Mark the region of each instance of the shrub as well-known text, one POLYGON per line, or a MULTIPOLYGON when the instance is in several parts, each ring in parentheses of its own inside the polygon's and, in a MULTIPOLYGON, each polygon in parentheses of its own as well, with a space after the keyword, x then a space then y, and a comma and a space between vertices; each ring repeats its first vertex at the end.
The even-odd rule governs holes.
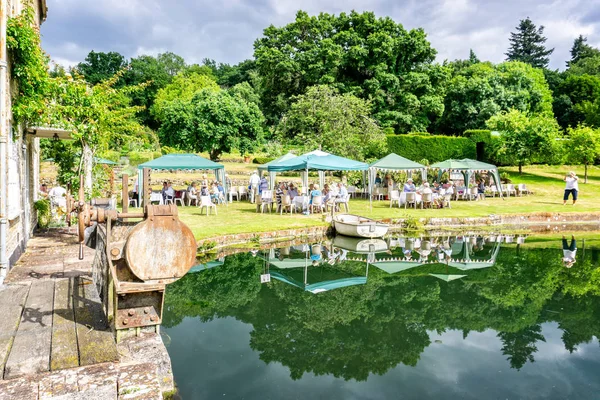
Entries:
POLYGON ((101 155, 102 157, 114 162, 120 162, 121 152, 117 151, 109 150, 107 151, 102 153, 101 155))
POLYGON ((257 157, 253 159, 253 163, 256 164, 265 164, 275 159, 276 158, 270 157, 257 157))
POLYGON ((467 138, 460 137, 429 135, 427 136, 406 134, 408 135, 387 135, 388 150, 411 160, 419 160, 426 159, 433 163, 449 159, 476 158, 476 146, 474 142, 467 138))
POLYGON ((161 149, 161 153, 162 155, 173 154, 181 154, 186 152, 169 146, 162 146, 161 149))
POLYGON ((47 199, 39 199, 34 204, 34 208, 37 212, 38 222, 38 226, 43 229, 48 227, 51 221, 50 201, 47 199))
MULTIPOLYGON (((131 165, 134 166, 150 161, 154 159, 154 153, 150 152, 131 152, 128 154, 129 160, 131 165)), ((158 153, 158 157, 160 157, 160 153, 158 153)))

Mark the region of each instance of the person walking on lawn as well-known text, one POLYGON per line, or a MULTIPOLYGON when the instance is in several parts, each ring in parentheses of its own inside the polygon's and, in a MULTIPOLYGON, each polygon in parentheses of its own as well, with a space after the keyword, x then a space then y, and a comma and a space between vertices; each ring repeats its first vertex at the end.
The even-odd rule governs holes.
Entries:
POLYGON ((573 203, 571 204, 575 205, 578 198, 578 178, 575 173, 576 172, 571 171, 564 179, 566 183, 563 200, 563 206, 568 201, 569 195, 572 195, 573 203))

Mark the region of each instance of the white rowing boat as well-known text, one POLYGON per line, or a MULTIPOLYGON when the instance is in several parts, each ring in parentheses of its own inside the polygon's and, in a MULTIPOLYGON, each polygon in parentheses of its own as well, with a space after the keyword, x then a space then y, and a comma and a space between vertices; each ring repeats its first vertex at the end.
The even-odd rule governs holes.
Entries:
POLYGON ((353 237, 370 238, 376 238, 384 236, 388 232, 389 226, 371 219, 351 214, 338 214, 333 217, 332 223, 337 233, 340 234, 353 237))
POLYGON ((376 238, 372 239, 350 237, 338 234, 333 238, 332 242, 333 246, 342 249, 358 254, 363 254, 387 252, 388 248, 387 244, 384 240, 376 238))

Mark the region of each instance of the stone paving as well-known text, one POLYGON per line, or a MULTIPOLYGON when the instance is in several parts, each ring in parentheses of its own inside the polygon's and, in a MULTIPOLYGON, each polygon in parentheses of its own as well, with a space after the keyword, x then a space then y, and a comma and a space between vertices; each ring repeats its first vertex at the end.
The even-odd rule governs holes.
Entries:
POLYGON ((163 391, 172 387, 172 375, 168 356, 160 338, 156 335, 130 339, 117 346, 90 275, 95 250, 84 248, 84 260, 78 260, 78 244, 74 231, 56 230, 29 240, 27 251, 9 273, 0 291, 0 399, 161 399, 163 391), (146 349, 152 350, 150 356, 146 349))

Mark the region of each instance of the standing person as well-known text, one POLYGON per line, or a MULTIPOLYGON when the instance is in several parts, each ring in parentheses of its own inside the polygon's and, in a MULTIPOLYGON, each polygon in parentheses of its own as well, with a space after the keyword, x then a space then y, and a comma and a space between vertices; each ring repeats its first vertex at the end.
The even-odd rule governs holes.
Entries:
POLYGON ((569 246, 568 242, 564 235, 562 238, 562 242, 563 256, 562 260, 566 268, 571 268, 576 260, 576 250, 577 252, 576 241, 574 235, 572 235, 571 242, 569 246))
POLYGON ((576 172, 571 171, 564 179, 566 183, 563 200, 563 205, 565 205, 570 195, 572 195, 573 201, 572 205, 575 205, 578 198, 578 178, 575 173, 576 172))
POLYGON ((166 203, 166 191, 168 187, 168 185, 166 181, 164 181, 163 184, 163 186, 161 190, 161 194, 163 199, 163 203, 166 203))
POLYGON ((278 209, 281 207, 282 201, 282 196, 284 196, 284 191, 285 187, 284 183, 280 183, 277 187, 276 190, 275 195, 276 193, 276 201, 278 209))
POLYGON ((269 190, 269 183, 265 175, 260 179, 259 188, 259 192, 261 195, 263 191, 269 190))
POLYGON ((250 199, 251 203, 255 203, 255 193, 258 188, 259 183, 260 179, 256 171, 253 171, 253 172, 250 177, 249 182, 249 186, 248 188, 250 192, 250 199))

